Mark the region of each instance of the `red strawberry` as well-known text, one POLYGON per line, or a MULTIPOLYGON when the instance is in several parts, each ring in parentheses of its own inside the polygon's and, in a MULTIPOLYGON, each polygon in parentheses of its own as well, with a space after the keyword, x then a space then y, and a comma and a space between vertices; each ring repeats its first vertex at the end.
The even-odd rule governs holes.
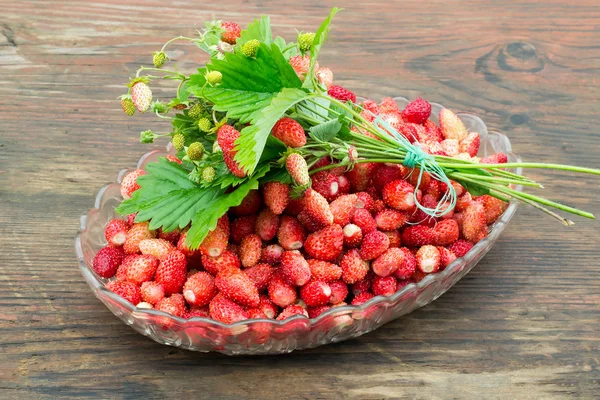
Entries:
POLYGON ((460 152, 464 152, 469 154, 469 156, 474 157, 476 156, 479 150, 480 144, 480 137, 479 133, 475 132, 470 132, 465 138, 460 141, 460 152))
POLYGON ((390 243, 389 246, 391 248, 399 248, 402 244, 400 231, 394 230, 392 231, 384 231, 383 233, 387 235, 390 243))
POLYGON ((327 226, 327 225, 317 220, 313 217, 306 211, 301 211, 297 217, 299 222, 305 227, 307 231, 311 232, 315 232, 322 229, 327 226))
POLYGON ((385 203, 390 207, 402 211, 408 211, 413 210, 415 206, 414 193, 415 188, 410 184, 403 180, 396 180, 386 184, 382 191, 382 196, 385 203))
POLYGON ((325 86, 326 89, 328 89, 332 86, 333 82, 333 74, 331 70, 332 69, 322 67, 318 69, 316 73, 317 77, 318 80, 321 85, 325 86))
POLYGON ((334 218, 334 223, 338 224, 342 226, 349 224, 354 214, 356 208, 355 208, 358 198, 355 194, 346 194, 348 195, 343 195, 334 200, 329 206, 334 218))
POLYGON ((262 263, 254 266, 243 271, 248 277, 252 281, 259 291, 267 288, 268 285, 274 272, 274 268, 269 265, 270 264, 262 263))
POLYGON ((348 90, 340 86, 336 85, 332 85, 328 90, 328 94, 332 97, 343 102, 351 101, 353 103, 357 102, 356 101, 356 95, 348 90))
POLYGON ((328 282, 335 281, 340 279, 342 274, 342 269, 338 265, 324 261, 313 259, 309 259, 308 263, 311 274, 314 279, 318 281, 328 282))
POLYGON ((448 109, 441 109, 439 116, 440 128, 445 139, 456 139, 460 142, 462 140, 467 137, 468 133, 462 121, 458 117, 455 113, 448 109))
POLYGON ((100 276, 104 278, 111 278, 115 275, 125 256, 125 254, 121 248, 108 246, 99 250, 95 256, 92 265, 95 272, 100 276))
POLYGON ((240 244, 243 238, 248 235, 255 233, 255 227, 257 219, 256 215, 243 215, 245 216, 238 217, 233 220, 230 225, 230 241, 236 244, 240 244))
POLYGON ((359 209, 361 208, 355 210, 352 220, 352 223, 356 225, 361 229, 363 236, 368 233, 372 232, 377 228, 377 224, 375 220, 372 216, 370 212, 365 209, 359 209))
POLYGON ((200 307, 208 305, 217 293, 217 289, 215 285, 215 278, 206 272, 198 272, 187 278, 183 288, 183 295, 185 299, 190 306, 200 307))
POLYGON ((138 256, 138 254, 132 254, 130 255, 126 255, 123 259, 120 266, 118 268, 115 276, 117 280, 127 281, 127 270, 129 266, 138 256))
POLYGON ((300 198, 298 199, 290 199, 289 203, 284 212, 288 215, 292 216, 296 216, 301 212, 302 212, 304 208, 304 204, 302 199, 300 198))
POLYGON ((163 286, 156 282, 152 281, 148 281, 141 284, 141 294, 143 301, 153 305, 156 305, 159 301, 163 299, 165 295, 163 286))
POLYGON ((334 218, 327 201, 323 196, 311 188, 308 188, 305 193, 303 202, 304 202, 305 211, 318 222, 325 225, 329 225, 333 224, 334 218))
POLYGON ((417 264, 417 268, 422 272, 427 274, 437 272, 440 267, 440 252, 435 246, 428 245, 420 247, 415 256, 417 264))
POLYGON ((281 270, 283 277, 289 281, 292 284, 296 286, 302 286, 310 280, 311 276, 311 271, 307 262, 300 252, 296 250, 297 251, 286 251, 282 254, 281 261, 281 270))
MULTIPOLYGON (((299 56, 294 56, 290 58, 289 62, 299 78, 303 81, 309 69, 310 63, 310 56, 306 55, 302 56, 298 55, 299 56)), ((318 63, 315 64, 315 70, 318 70, 318 63)))
POLYGON ((151 255, 138 255, 128 263, 126 274, 127 280, 138 285, 153 279, 156 271, 160 262, 157 258, 151 255))
POLYGON ((278 307, 271 300, 268 295, 260 295, 260 303, 258 308, 268 317, 266 318, 274 319, 278 312, 278 307))
POLYGON ((402 112, 402 116, 405 121, 411 123, 421 124, 425 123, 428 119, 431 113, 431 104, 419 97, 415 100, 411 102, 406 106, 402 112))
POLYGON ((120 296, 134 305, 136 305, 142 301, 140 287, 131 282, 123 281, 111 281, 106 284, 106 289, 120 296))
POLYGON ((486 216, 484 206, 480 203, 476 202, 472 202, 463 214, 463 220, 462 233, 465 239, 471 242, 476 243, 488 236, 488 228, 486 222, 486 216))
POLYGON ((124 199, 129 199, 136 190, 140 189, 140 187, 137 183, 137 178, 141 176, 146 174, 146 171, 141 169, 137 169, 131 172, 130 172, 124 176, 121 182, 120 187, 120 192, 124 199))
POLYGON ((436 238, 435 233, 433 229, 427 226, 423 225, 413 225, 405 228, 402 233, 402 242, 405 246, 414 247, 418 247, 434 243, 436 238))
MULTIPOLYGON (((269 241, 273 239, 276 235, 279 228, 279 216, 275 214, 269 209, 263 209, 258 216, 254 227, 256 232, 260 238, 264 241, 269 241)), ((234 231, 232 226, 232 236, 234 231)))
POLYGON ((187 263, 185 255, 181 252, 177 250, 173 250, 161 261, 156 271, 155 280, 158 283, 162 284, 166 295, 181 292, 182 289, 187 277, 187 263))
POLYGON ((182 164, 182 160, 181 160, 177 157, 171 154, 168 154, 166 157, 167 160, 174 163, 181 164, 182 164))
POLYGON ((438 246, 437 248, 440 254, 440 270, 443 270, 457 258, 455 254, 448 249, 444 247, 438 246))
POLYGON ((168 232, 164 232, 161 228, 158 232, 158 238, 161 239, 166 240, 172 243, 173 245, 177 245, 178 242, 181 234, 181 229, 177 228, 173 230, 168 232))
POLYGON ((190 308, 190 310, 184 313, 183 318, 188 319, 196 317, 207 318, 209 317, 209 310, 207 306, 203 306, 205 307, 194 307, 190 308))
POLYGON ((124 243, 126 238, 126 234, 129 229, 129 225, 126 221, 118 219, 114 219, 109 222, 105 228, 105 237, 107 241, 110 245, 116 246, 120 246, 124 243))
POLYGON ((262 249, 261 260, 263 262, 271 265, 275 265, 279 263, 281 257, 284 251, 283 247, 277 244, 269 245, 262 249))
POLYGON ((372 293, 368 292, 364 292, 359 294, 352 300, 351 304, 354 305, 360 305, 367 302, 369 300, 373 298, 374 296, 372 293))
POLYGON ((274 274, 269 284, 268 288, 268 292, 270 300, 275 304, 280 307, 286 307, 295 302, 297 298, 296 288, 293 286, 283 278, 281 274, 274 274))
POLYGON ((307 163, 301 155, 297 153, 291 153, 286 159, 286 169, 296 184, 300 186, 306 186, 310 184, 310 180, 307 163))
POLYGON ((387 208, 385 203, 383 200, 379 199, 378 199, 374 201, 373 206, 372 213, 375 215, 387 208))
POLYGON ((239 167, 238 163, 233 159, 237 152, 234 150, 235 142, 240 136, 240 132, 230 125, 222 125, 217 132, 217 138, 218 144, 223 153, 224 162, 233 175, 242 178, 246 176, 246 173, 239 167))
POLYGON ((299 249, 303 246, 306 235, 304 228, 296 218, 285 215, 281 217, 277 237, 279 243, 285 250, 295 250, 299 249))
POLYGON ((326 305, 327 306, 312 307, 308 307, 307 310, 308 315, 310 319, 316 318, 326 311, 330 309, 331 309, 331 307, 326 305))
POLYGON ((319 193, 328 201, 332 201, 338 196, 339 188, 339 181, 337 176, 333 174, 328 171, 321 171, 316 173, 311 177, 313 190, 319 193))
POLYGON ((335 305, 342 303, 348 295, 348 286, 343 280, 337 280, 332 282, 328 282, 331 290, 330 304, 335 305))
POLYGON ((258 308, 249 308, 248 310, 247 308, 248 319, 255 319, 268 318, 266 314, 264 313, 262 309, 258 308))
POLYGON ((177 249, 187 256, 187 257, 194 258, 198 257, 202 253, 198 250, 191 250, 187 244, 186 242, 187 230, 184 230, 181 234, 177 243, 177 249))
POLYGON ((375 164, 371 163, 362 163, 354 165, 353 169, 347 172, 346 175, 350 183, 352 190, 356 192, 360 191, 364 191, 369 185, 372 176, 375 169, 375 164))
POLYGON ((323 306, 329 303, 332 293, 330 286, 325 282, 313 280, 309 282, 300 289, 300 296, 307 306, 312 307, 323 306))
POLYGON ((389 97, 384 97, 380 103, 379 105, 379 109, 380 113, 399 113, 401 112, 398 106, 398 105, 393 98, 389 97))
POLYGON ((455 210, 460 212, 465 210, 469 207, 472 202, 472 195, 468 192, 465 191, 462 195, 458 196, 456 201, 455 210))
POLYGON ((353 284, 352 285, 351 290, 352 288, 352 294, 355 296, 361 293, 365 292, 369 292, 372 285, 372 282, 374 277, 374 273, 370 270, 369 271, 365 277, 361 280, 353 284))
POLYGON ((239 205, 231 208, 231 210, 236 216, 252 215, 256 214, 261 207, 262 203, 262 198, 258 190, 250 190, 246 196, 239 205))
POLYGON ((489 225, 496 221, 501 214, 505 211, 508 206, 508 203, 489 195, 485 195, 476 198, 476 201, 480 203, 484 206, 484 210, 486 218, 486 223, 489 225))
POLYGON ((343 249, 344 235, 342 227, 337 224, 333 224, 319 231, 309 235, 304 245, 305 250, 310 257, 325 261, 334 261, 339 257, 343 249))
POLYGON ((383 231, 390 231, 398 229, 406 223, 410 216, 406 213, 391 209, 384 209, 378 213, 375 217, 377 228, 383 231))
POLYGON ((131 88, 131 99, 138 111, 143 113, 147 111, 151 105, 152 99, 152 91, 146 83, 139 81, 134 84, 131 88))
POLYGON ((240 270, 236 268, 230 268, 221 270, 215 279, 215 284, 220 294, 221 294, 241 305, 249 307, 257 307, 260 301, 258 291, 256 287, 250 278, 240 270))
POLYGON ((360 255, 358 250, 352 249, 347 252, 343 257, 340 263, 343 272, 342 275, 342 279, 345 283, 352 284, 360 281, 365 278, 365 277, 369 271, 369 262, 364 260, 360 255))
POLYGON ((262 251, 262 241, 260 237, 256 234, 251 234, 244 237, 241 242, 239 250, 241 265, 246 268, 251 267, 257 264, 260 259, 262 251))
POLYGON ((424 125, 425 131, 425 135, 429 141, 434 141, 440 142, 444 139, 441 130, 433 121, 429 120, 428 120, 422 125, 424 125))
POLYGON ((284 117, 279 120, 276 123, 273 127, 271 133, 274 137, 282 141, 286 146, 294 148, 303 147, 306 143, 306 135, 302 126, 296 121, 288 117, 284 117))
POLYGON ((448 247, 449 250, 457 256, 455 257, 462 257, 466 255, 472 248, 473 247, 473 243, 469 242, 470 241, 459 239, 461 240, 458 240, 448 247))
POLYGON ((136 216, 137 216, 137 213, 127 214, 127 222, 130 227, 134 225, 136 216))
POLYGON ((383 233, 379 231, 375 230, 364 235, 362 243, 360 249, 360 256, 365 260, 371 260, 376 258, 383 254, 389 247, 389 238, 383 233))
POLYGON ((221 40, 232 45, 236 44, 236 40, 241 36, 241 29, 240 25, 234 22, 223 22, 220 27, 225 30, 221 35, 221 40))
POLYGON ((344 240, 344 246, 348 248, 354 248, 359 247, 362 242, 363 237, 362 230, 357 225, 353 224, 348 224, 343 228, 344 240))
POLYGON ((155 307, 157 310, 165 312, 178 317, 183 317, 186 312, 187 312, 184 298, 180 293, 176 293, 169 297, 165 297, 157 303, 155 307))
POLYGON ((356 192, 357 200, 357 201, 355 205, 356 208, 363 208, 370 212, 371 211, 372 211, 374 199, 366 192, 358 192, 357 194, 356 192))
POLYGON ((126 254, 133 254, 138 253, 140 249, 139 245, 142 240, 149 239, 156 237, 156 231, 149 230, 149 222, 142 222, 133 225, 127 233, 123 248, 126 254))
POLYGON ((162 239, 144 239, 139 244, 140 252, 145 255, 151 255, 158 259, 158 260, 162 260, 170 251, 175 250, 175 246, 170 242, 166 240, 162 239))
POLYGON ((396 165, 392 165, 380 164, 373 174, 372 180, 374 188, 380 191, 388 184, 393 181, 402 180, 406 174, 406 172, 402 166, 396 165))
POLYGON ((241 264, 239 259, 236 254, 228 250, 224 250, 218 257, 213 257, 202 255, 202 263, 205 269, 211 274, 216 276, 221 270, 229 268, 240 268, 241 264))
POLYGON ((434 235, 434 244, 438 246, 447 246, 459 239, 459 229, 458 225, 456 221, 452 219, 447 219, 437 223, 433 229, 434 235))
MULTIPOLYGON (((381 112, 380 106, 375 102, 371 100, 365 100, 361 105, 362 109, 370 114, 370 115, 375 116, 380 114, 381 112)), ((372 120, 369 121, 372 122, 372 120)))
POLYGON ((226 324, 230 324, 247 319, 248 315, 245 309, 241 306, 230 300, 222 294, 217 294, 212 300, 209 305, 209 314, 212 319, 226 324))
POLYGON ((373 272, 377 275, 382 277, 386 277, 392 275, 404 261, 404 252, 399 248, 389 248, 381 255, 374 260, 371 265, 373 272))
POLYGON ((398 263, 398 267, 394 273, 397 278, 402 280, 410 278, 415 273, 416 269, 416 260, 414 254, 410 250, 405 247, 399 249, 403 252, 402 261, 398 263))
POLYGON ((308 312, 304 308, 299 305, 290 305, 283 310, 276 319, 279 320, 284 320, 293 316, 298 315, 302 315, 308 318, 308 312))
POLYGON ((395 293, 397 289, 397 281, 394 276, 390 276, 384 277, 376 276, 373 281, 372 287, 372 291, 375 296, 381 295, 384 296, 389 296, 395 293))
POLYGON ((508 162, 508 158, 506 154, 502 153, 498 153, 493 155, 482 158, 480 161, 481 164, 503 164, 508 162))
POLYGON ((346 176, 344 175, 339 175, 338 178, 338 191, 339 195, 345 195, 349 194, 351 189, 350 182, 346 176))
POLYGON ((279 215, 283 213, 286 208, 288 204, 290 199, 289 194, 289 185, 279 182, 268 182, 264 184, 263 191, 263 195, 264 201, 266 205, 274 214, 279 215))
POLYGON ((210 231, 201 244, 200 243, 199 249, 202 254, 212 257, 218 257, 227 247, 229 236, 229 221, 227 215, 223 215, 218 221, 217 225, 214 230, 210 231))

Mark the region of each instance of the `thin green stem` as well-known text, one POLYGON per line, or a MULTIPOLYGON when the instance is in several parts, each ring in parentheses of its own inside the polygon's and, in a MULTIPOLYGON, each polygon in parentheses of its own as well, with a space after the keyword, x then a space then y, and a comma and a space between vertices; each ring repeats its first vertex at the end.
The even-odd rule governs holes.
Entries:
POLYGON ((182 36, 178 36, 166 42, 161 49, 161 52, 164 52, 167 46, 171 43, 177 40, 186 40, 191 41, 196 40, 198 39, 189 38, 182 36))
MULTIPOLYGON (((476 175, 478 180, 486 181, 498 183, 515 184, 519 185, 532 187, 543 188, 543 186, 535 182, 531 182, 515 179, 511 179, 498 177, 481 175, 476 175)), ((464 178, 470 178, 475 176, 472 174, 465 174, 453 172, 446 175, 450 178, 457 180, 464 178)))
POLYGON ((446 168, 467 169, 478 169, 501 168, 516 168, 547 169, 561 170, 575 172, 600 175, 600 169, 589 168, 557 164, 535 163, 515 163, 493 164, 463 164, 441 163, 440 165, 446 168))

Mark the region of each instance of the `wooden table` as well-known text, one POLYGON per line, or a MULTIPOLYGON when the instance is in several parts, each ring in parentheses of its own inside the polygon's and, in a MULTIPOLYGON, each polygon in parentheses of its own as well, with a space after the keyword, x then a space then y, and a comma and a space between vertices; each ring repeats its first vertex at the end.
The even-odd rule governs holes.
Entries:
MULTIPOLYGON (((157 122, 150 116, 130 118, 123 114, 116 99, 138 65, 151 63, 150 53, 171 37, 181 34, 192 35, 201 22, 213 18, 247 23, 260 13, 271 14, 276 32, 291 37, 295 30, 315 30, 334 1, 231 1, 225 9, 222 2, 176 1, 0 1, 0 11, 0 399, 57 397, 238 399, 243 398, 496 398, 500 399, 589 398, 600 395, 600 223, 578 219, 575 227, 567 229, 531 208, 522 207, 498 243, 467 277, 434 303, 356 340, 276 357, 232 357, 188 352, 157 344, 124 325, 93 296, 78 271, 72 243, 80 215, 91 207, 97 188, 114 179, 121 168, 131 167, 148 147, 138 142, 139 132, 157 122)), ((337 81, 363 95, 375 98, 421 91, 428 100, 480 115, 492 129, 505 131, 523 159, 600 167, 600 8, 596 0, 526 2, 433 0, 429 1, 373 1, 350 4, 337 20, 320 62, 334 69, 337 81)), ((600 214, 600 179, 534 170, 531 175, 544 181, 546 196, 600 214)), ((181 71, 191 71, 206 58, 191 45, 181 45, 171 53, 181 71)))

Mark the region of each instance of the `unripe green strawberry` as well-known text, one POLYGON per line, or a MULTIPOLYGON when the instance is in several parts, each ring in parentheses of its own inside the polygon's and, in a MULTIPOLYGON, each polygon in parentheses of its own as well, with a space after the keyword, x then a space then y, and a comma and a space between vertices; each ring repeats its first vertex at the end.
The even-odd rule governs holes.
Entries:
POLYGON ((212 86, 219 84, 222 80, 222 73, 218 71, 208 71, 206 75, 206 79, 208 83, 212 86))
POLYGON ((200 118, 198 122, 198 128, 203 132, 210 132, 210 131, 212 128, 212 124, 210 119, 206 118, 200 118))
POLYGON ((255 57, 257 53, 257 51, 260 45, 259 41, 255 39, 254 39, 245 43, 242 47, 242 52, 248 57, 255 57))
POLYGON ((209 166, 208 165, 202 172, 202 180, 205 182, 209 183, 213 181, 215 177, 215 170, 213 167, 209 166))
POLYGON ((298 43, 300 50, 304 52, 310 50, 312 46, 312 44, 315 38, 315 33, 310 32, 312 33, 307 33, 301 34, 298 38, 298 43))
POLYGON ((194 142, 188 147, 187 154, 190 159, 194 161, 197 161, 201 159, 204 153, 204 146, 199 142, 194 142))
POLYGON ((193 119, 195 119, 199 118, 201 114, 203 114, 206 110, 203 104, 199 103, 195 103, 189 108, 188 112, 188 116, 193 119))
POLYGON ((175 150, 180 151, 184 149, 186 140, 184 135, 180 133, 178 133, 172 136, 172 143, 175 150))
POLYGON ((166 60, 168 60, 167 56, 164 52, 160 51, 161 52, 153 52, 153 62, 156 68, 161 68, 164 64, 166 60))
POLYGON ((121 106, 126 115, 131 116, 135 113, 136 109, 136 108, 130 96, 128 95, 125 95, 121 96, 121 106))
POLYGON ((131 97, 134 104, 139 112, 143 113, 147 111, 151 104, 152 100, 152 92, 146 82, 139 80, 131 85, 131 97))
POLYGON ((298 185, 303 186, 307 186, 310 182, 307 163, 301 155, 297 153, 292 153, 287 157, 286 162, 286 168, 288 172, 293 179, 298 185))
POLYGON ((145 130, 147 131, 142 131, 140 134, 140 142, 146 144, 153 143, 154 138, 157 137, 151 130, 145 130))

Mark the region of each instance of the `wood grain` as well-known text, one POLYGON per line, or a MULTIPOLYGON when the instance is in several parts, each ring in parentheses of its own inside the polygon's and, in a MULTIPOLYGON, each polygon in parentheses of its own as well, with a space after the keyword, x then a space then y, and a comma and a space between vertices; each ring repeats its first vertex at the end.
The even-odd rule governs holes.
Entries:
MULTIPOLYGON (((216 18, 246 23, 259 14, 271 14, 276 33, 290 37, 295 30, 314 30, 332 5, 347 6, 336 22, 320 63, 333 68, 338 82, 368 97, 416 93, 455 109, 479 114, 492 130, 504 131, 524 159, 599 167, 600 143, 600 9, 596 0, 499 1, 495 0, 369 1, 360 3, 305 0, 204 2, 181 1, 0 1, 0 398, 208 398, 213 399, 266 398, 484 398, 489 399, 598 398, 600 391, 600 286, 599 261, 600 224, 581 220, 570 230, 527 207, 522 207, 495 247, 467 277, 434 303, 356 340, 276 357, 236 357, 193 353, 158 345, 125 326, 94 298, 78 271, 72 245, 80 214, 90 208, 96 191, 123 167, 131 167, 148 147, 138 143, 138 132, 157 122, 150 116, 128 118, 120 111, 117 99, 123 84, 163 41, 179 34, 192 34, 204 20, 216 18)), ((545 195, 600 215, 599 179, 533 171, 532 176, 546 183, 545 195)), ((192 45, 175 46, 170 54, 180 70, 189 72, 205 59, 192 45)))

